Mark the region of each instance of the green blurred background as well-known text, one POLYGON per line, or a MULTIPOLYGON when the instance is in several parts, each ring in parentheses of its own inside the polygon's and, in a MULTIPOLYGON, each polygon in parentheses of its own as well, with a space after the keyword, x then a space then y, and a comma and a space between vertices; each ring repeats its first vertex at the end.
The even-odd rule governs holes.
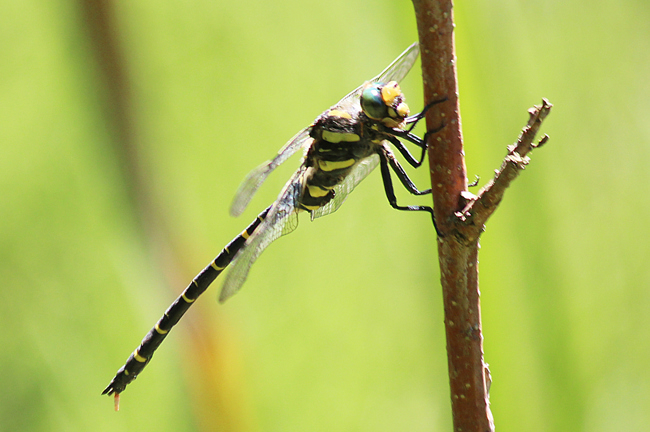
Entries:
MULTIPOLYGON (((256 264, 243 290, 223 306, 216 302, 218 283, 201 299, 163 345, 143 374, 123 394, 119 414, 101 391, 170 302, 219 250, 274 198, 299 161, 296 157, 272 175, 241 219, 227 215, 231 199, 245 173, 273 155, 286 140, 350 90, 378 72, 418 37, 410 1, 168 1, 134 0, 121 2, 8 0, 0 2, 0 372, 0 431, 146 431, 150 430, 293 431, 451 431, 451 421, 440 286, 434 234, 427 216, 397 212, 388 207, 378 172, 366 179, 337 213, 312 223, 304 216, 298 231, 274 243, 256 264)), ((546 96, 555 106, 542 131, 552 137, 509 191, 482 238, 481 281, 485 352, 493 376, 491 403, 499 431, 650 431, 650 236, 648 199, 643 198, 650 156, 650 3, 642 1, 485 1, 457 2, 455 13, 461 105, 469 175, 488 180, 527 119, 526 110, 546 96)), ((403 85, 413 112, 422 106, 419 62, 403 85)), ((419 186, 427 185, 427 169, 412 173, 419 186)), ((428 202, 399 194, 402 203, 428 202)))

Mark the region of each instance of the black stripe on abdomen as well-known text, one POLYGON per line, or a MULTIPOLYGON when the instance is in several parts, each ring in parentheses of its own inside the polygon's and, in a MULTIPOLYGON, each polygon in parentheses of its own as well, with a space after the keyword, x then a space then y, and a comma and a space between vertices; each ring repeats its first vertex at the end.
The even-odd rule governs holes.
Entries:
POLYGON ((173 328, 193 303, 229 264, 237 253, 245 244, 246 240, 262 222, 269 211, 270 207, 262 212, 243 232, 229 243, 210 264, 197 275, 183 292, 172 304, 156 324, 143 339, 140 345, 129 357, 124 365, 120 368, 111 382, 102 393, 110 395, 114 393, 118 394, 122 392, 129 383, 133 381, 151 359, 155 351, 173 328))

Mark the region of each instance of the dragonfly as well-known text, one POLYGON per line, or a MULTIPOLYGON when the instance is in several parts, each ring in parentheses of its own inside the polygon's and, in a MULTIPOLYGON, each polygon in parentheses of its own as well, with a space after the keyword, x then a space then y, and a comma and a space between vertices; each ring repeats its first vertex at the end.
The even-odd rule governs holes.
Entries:
POLYGON ((419 205, 401 205, 397 203, 391 176, 391 170, 407 190, 414 195, 431 194, 431 189, 420 191, 409 177, 391 149, 390 144, 415 168, 421 166, 427 149, 426 139, 431 130, 422 139, 411 132, 428 108, 446 99, 431 102, 417 115, 409 116, 409 108, 398 84, 408 73, 420 53, 418 44, 414 43, 378 75, 355 89, 315 119, 313 123, 299 132, 280 149, 277 155, 248 174, 236 193, 230 212, 234 217, 242 214, 256 192, 272 171, 301 149, 304 153, 301 165, 285 185, 276 200, 268 207, 218 254, 215 259, 198 274, 146 335, 137 349, 131 354, 102 394, 115 395, 115 408, 119 410, 119 395, 139 374, 150 361, 155 351, 189 308, 217 277, 229 266, 218 301, 224 302, 241 288, 253 264, 271 242, 296 229, 299 213, 306 212, 314 219, 335 212, 354 188, 379 165, 387 198, 392 208, 405 211, 422 211, 430 213, 435 229, 435 220, 432 207, 419 205), (401 140, 414 144, 422 151, 419 159, 412 155, 401 140))

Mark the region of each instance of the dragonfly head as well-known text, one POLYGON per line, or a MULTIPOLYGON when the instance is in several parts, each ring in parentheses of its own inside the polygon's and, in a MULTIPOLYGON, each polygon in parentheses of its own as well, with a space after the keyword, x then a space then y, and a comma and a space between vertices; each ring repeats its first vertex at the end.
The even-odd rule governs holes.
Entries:
POLYGON ((363 112, 371 119, 380 121, 389 127, 400 127, 405 119, 409 114, 409 109, 399 85, 396 81, 391 81, 385 84, 383 83, 366 83, 363 88, 360 97, 360 102, 363 112))

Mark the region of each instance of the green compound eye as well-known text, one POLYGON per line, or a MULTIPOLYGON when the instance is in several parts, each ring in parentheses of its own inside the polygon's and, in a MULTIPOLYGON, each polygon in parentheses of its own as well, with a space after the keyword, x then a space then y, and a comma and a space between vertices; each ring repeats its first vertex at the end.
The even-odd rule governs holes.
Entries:
POLYGON ((365 114, 369 117, 376 120, 380 120, 388 116, 387 107, 382 97, 381 90, 382 84, 373 84, 363 89, 360 99, 361 106, 365 114))

